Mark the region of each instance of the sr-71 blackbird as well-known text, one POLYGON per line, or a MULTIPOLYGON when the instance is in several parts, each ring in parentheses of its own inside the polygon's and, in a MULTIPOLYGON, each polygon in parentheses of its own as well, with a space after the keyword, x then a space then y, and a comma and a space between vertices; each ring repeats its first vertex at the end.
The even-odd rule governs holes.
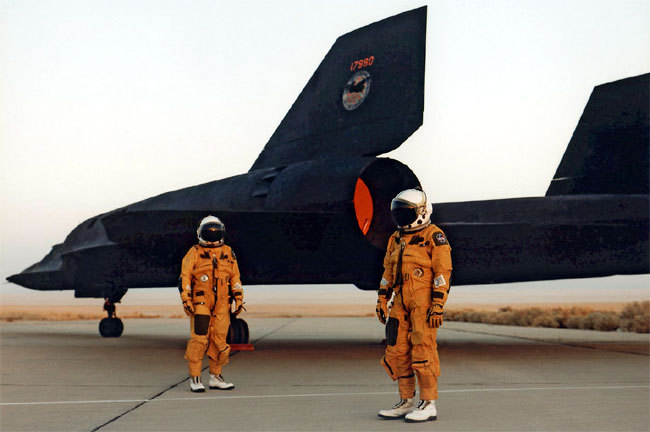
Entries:
MULTIPOLYGON (((183 255, 196 240, 196 223, 208 214, 218 215, 227 226, 228 242, 237 251, 244 284, 351 283, 364 290, 377 290, 386 242, 394 227, 390 214, 390 200, 401 190, 419 186, 418 178, 404 163, 378 155, 397 148, 423 123, 426 22, 427 8, 422 7, 370 24, 338 38, 247 173, 212 182, 162 194, 86 220, 76 228, 40 262, 7 279, 14 283, 37 290, 75 290, 75 297, 105 297, 109 315, 99 327, 103 336, 120 336, 123 327, 113 315, 114 306, 130 288, 176 286, 183 255)), ((432 220, 445 231, 453 247, 454 271, 452 285, 480 284, 649 273, 648 93, 650 73, 595 87, 545 197, 435 204, 432 220)), ((231 335, 234 342, 246 342, 245 323, 235 322, 240 328, 231 335)))

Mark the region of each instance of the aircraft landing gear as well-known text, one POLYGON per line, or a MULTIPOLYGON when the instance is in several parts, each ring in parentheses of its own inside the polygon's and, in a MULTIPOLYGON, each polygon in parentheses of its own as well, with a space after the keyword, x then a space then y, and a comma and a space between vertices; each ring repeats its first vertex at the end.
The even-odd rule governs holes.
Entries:
POLYGON ((99 324, 99 332, 102 337, 118 337, 122 334, 124 327, 121 319, 116 317, 115 312, 116 308, 114 302, 107 298, 106 299, 103 308, 107 313, 108 317, 101 320, 99 324))
POLYGON ((237 318, 234 314, 231 314, 231 321, 228 333, 227 340, 227 344, 248 344, 249 340, 249 329, 247 323, 242 319, 237 318))

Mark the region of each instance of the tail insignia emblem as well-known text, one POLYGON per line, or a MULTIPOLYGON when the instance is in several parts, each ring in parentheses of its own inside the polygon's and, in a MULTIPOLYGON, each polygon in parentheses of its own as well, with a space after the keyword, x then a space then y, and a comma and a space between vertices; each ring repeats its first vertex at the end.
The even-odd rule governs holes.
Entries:
POLYGON ((346 110, 351 111, 357 109, 369 95, 371 80, 370 75, 367 71, 363 70, 355 73, 347 82, 343 93, 342 100, 343 105, 346 110))

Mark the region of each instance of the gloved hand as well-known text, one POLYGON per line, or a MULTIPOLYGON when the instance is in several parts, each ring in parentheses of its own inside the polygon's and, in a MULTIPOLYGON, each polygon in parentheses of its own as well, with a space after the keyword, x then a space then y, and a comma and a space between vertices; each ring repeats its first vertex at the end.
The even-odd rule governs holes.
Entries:
POLYGON ((237 316, 244 310, 246 310, 243 305, 244 304, 241 299, 237 299, 235 302, 235 308, 234 315, 237 316))
POLYGON ((439 304, 433 303, 429 309, 427 315, 427 321, 429 326, 433 328, 438 328, 442 325, 443 321, 443 306, 439 304))
POLYGON ((190 317, 194 315, 195 311, 194 306, 192 300, 187 300, 183 302, 183 305, 186 315, 190 317))
POLYGON ((387 301, 382 301, 380 298, 377 302, 376 309, 376 313, 379 320, 382 324, 386 324, 386 320, 388 315, 387 301))

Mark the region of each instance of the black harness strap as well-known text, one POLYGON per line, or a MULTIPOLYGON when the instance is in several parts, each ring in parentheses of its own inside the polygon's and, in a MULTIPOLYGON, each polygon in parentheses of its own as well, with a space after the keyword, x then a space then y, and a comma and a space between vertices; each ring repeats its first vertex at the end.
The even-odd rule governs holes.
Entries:
POLYGON ((212 277, 213 284, 212 288, 214 293, 214 305, 212 311, 213 313, 216 308, 218 300, 218 296, 217 277, 216 278, 218 267, 218 261, 215 255, 212 258, 212 264, 213 268, 212 277))
POLYGON ((402 293, 403 286, 404 280, 403 276, 402 269, 403 254, 405 249, 406 243, 398 237, 400 246, 400 252, 398 257, 397 268, 397 273, 395 279, 395 283, 394 285, 398 287, 399 291, 397 294, 399 294, 404 310, 408 311, 405 305, 402 293))
POLYGON ((404 281, 402 271, 402 265, 403 255, 405 247, 405 243, 400 240, 400 252, 398 257, 397 266, 397 273, 395 279, 395 285, 399 286, 401 290, 404 281))

